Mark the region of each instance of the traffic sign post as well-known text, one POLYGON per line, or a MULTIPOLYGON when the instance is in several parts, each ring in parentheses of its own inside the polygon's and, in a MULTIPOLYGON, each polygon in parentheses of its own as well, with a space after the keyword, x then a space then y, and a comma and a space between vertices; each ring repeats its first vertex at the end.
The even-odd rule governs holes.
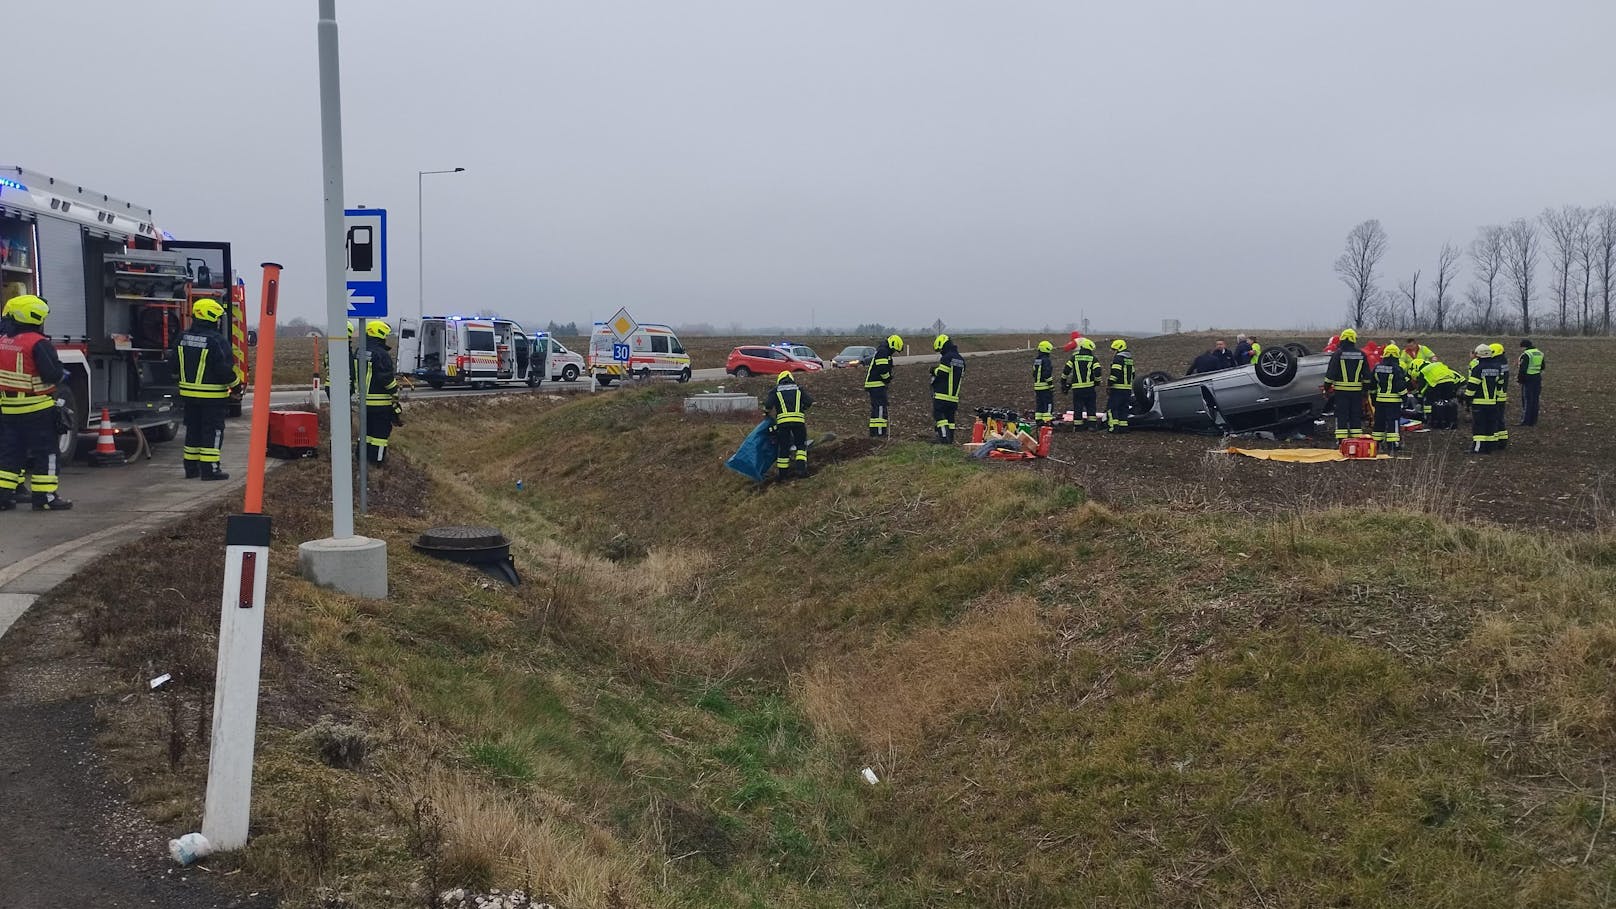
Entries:
POLYGON ((629 313, 626 307, 622 307, 607 321, 607 325, 617 339, 622 342, 628 342, 633 334, 638 328, 638 324, 629 313))
POLYGON ((344 214, 344 242, 346 257, 346 290, 349 315, 363 319, 383 318, 388 315, 388 289, 387 222, 385 209, 347 209, 344 214))

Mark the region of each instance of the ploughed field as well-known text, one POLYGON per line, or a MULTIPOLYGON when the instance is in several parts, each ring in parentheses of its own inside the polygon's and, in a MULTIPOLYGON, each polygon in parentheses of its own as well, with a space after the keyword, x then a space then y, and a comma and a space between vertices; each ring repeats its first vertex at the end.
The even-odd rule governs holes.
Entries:
MULTIPOLYGON (((1223 445, 1218 437, 1148 429, 1114 436, 1099 432, 1056 432, 1051 462, 994 464, 997 469, 1056 471, 1085 487, 1092 498, 1119 504, 1161 504, 1193 510, 1216 508, 1258 513, 1308 509, 1337 504, 1399 504, 1517 525, 1552 528, 1608 527, 1616 518, 1616 455, 1610 446, 1616 407, 1609 390, 1616 381, 1616 339, 1543 337, 1534 339, 1549 357, 1539 426, 1519 428, 1521 394, 1516 389, 1509 404, 1510 444, 1506 452, 1482 456, 1469 455, 1469 425, 1462 407, 1459 430, 1405 435, 1404 459, 1306 465, 1271 462, 1213 453, 1223 445)), ((967 439, 977 406, 1032 411, 1031 353, 968 359, 958 422, 962 441, 967 439)), ((865 436, 868 405, 860 369, 843 369, 804 379, 816 403, 809 420, 811 436, 831 431, 842 437, 865 436)), ((890 394, 891 432, 898 439, 923 439, 933 435, 928 365, 900 366, 890 394)), ((1191 360, 1220 336, 1233 344, 1233 335, 1182 334, 1130 341, 1140 376, 1160 369, 1180 377, 1191 360)), ((1430 335, 1421 339, 1446 362, 1463 372, 1471 349, 1483 340, 1504 343, 1514 362, 1518 335, 1493 338, 1430 335)), ((1334 445, 1327 422, 1313 443, 1234 440, 1241 447, 1334 445)), ((1327 337, 1264 336, 1265 345, 1297 341, 1319 353, 1327 337)), ((1109 363, 1108 337, 1097 337, 1102 362, 1109 363)), ((741 387, 763 391, 767 380, 751 379, 741 387)), ((1070 398, 1057 392, 1057 411, 1070 408, 1070 398)), ((1054 336, 1057 360, 1064 337, 1054 336)), ((1365 340, 1387 340, 1365 333, 1365 340)))

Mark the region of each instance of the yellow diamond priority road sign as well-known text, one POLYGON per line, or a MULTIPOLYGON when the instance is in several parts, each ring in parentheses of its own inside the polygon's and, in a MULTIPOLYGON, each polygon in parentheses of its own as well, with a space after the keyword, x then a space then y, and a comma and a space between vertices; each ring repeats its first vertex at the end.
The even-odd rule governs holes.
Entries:
POLYGON ((637 329, 638 325, 625 307, 619 309, 606 323, 617 339, 623 342, 628 342, 630 338, 637 329))

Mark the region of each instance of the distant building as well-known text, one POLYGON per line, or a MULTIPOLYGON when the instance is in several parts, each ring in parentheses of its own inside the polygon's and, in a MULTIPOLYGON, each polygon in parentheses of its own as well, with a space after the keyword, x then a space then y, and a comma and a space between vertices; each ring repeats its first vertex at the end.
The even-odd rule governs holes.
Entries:
POLYGON ((1162 319, 1162 334, 1175 334, 1181 332, 1181 324, 1179 319, 1162 319))

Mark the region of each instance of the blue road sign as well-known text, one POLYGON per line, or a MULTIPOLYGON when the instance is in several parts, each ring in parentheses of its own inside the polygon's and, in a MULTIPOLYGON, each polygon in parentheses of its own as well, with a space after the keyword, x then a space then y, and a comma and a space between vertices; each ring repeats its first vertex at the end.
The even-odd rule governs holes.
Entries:
POLYGON ((385 209, 366 209, 345 210, 345 232, 346 281, 348 310, 351 317, 382 318, 388 314, 386 221, 385 209))
POLYGON ((631 359, 632 351, 630 345, 622 343, 613 343, 613 359, 617 362, 627 362, 631 359))

